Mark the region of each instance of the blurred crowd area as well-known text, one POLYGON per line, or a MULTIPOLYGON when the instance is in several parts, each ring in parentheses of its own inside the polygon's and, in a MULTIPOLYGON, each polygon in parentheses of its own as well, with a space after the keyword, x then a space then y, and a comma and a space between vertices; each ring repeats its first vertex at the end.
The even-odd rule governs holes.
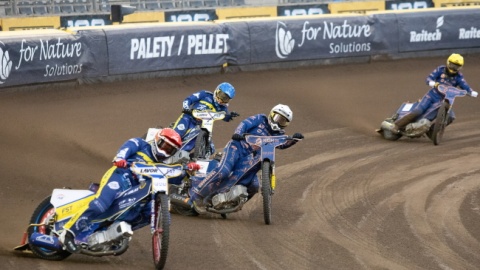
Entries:
POLYGON ((110 5, 127 5, 135 7, 137 11, 168 10, 198 9, 207 8, 250 6, 262 6, 292 4, 319 4, 332 2, 336 2, 339 0, 28 0, 0 0, 0 15, 11 16, 40 16, 52 14, 58 15, 69 14, 110 13, 110 5))

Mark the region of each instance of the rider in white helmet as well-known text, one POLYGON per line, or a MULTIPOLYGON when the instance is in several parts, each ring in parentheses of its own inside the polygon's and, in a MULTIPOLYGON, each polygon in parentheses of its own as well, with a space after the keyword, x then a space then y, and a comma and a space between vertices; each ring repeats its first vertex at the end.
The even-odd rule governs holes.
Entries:
MULTIPOLYGON (((243 182, 247 178, 251 179, 247 187, 248 199, 252 197, 258 192, 259 184, 256 174, 261 168, 261 163, 258 155, 254 154, 255 150, 243 139, 245 134, 265 136, 285 135, 285 128, 289 125, 293 118, 293 114, 289 106, 282 104, 275 105, 268 115, 262 114, 258 114, 250 117, 244 120, 239 124, 230 140, 225 147, 223 156, 216 168, 209 173, 203 181, 197 185, 195 180, 189 193, 196 211, 200 213, 205 212, 204 198, 211 194, 226 192, 238 182, 241 176, 243 182)), ((289 148, 304 137, 301 133, 296 133, 292 136, 294 140, 289 140, 284 144, 276 148, 283 149, 289 148)))

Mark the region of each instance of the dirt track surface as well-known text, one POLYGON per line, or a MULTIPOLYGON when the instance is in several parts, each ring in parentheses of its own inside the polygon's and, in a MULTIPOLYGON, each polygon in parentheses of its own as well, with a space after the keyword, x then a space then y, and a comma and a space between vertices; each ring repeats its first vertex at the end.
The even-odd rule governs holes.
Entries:
MULTIPOLYGON (((171 240, 166 269, 480 269, 480 99, 465 97, 455 102, 457 119, 446 131, 442 144, 436 147, 427 138, 386 141, 374 131, 385 117, 390 116, 403 101, 419 99, 428 89, 423 80, 438 65, 444 63, 444 57, 311 68, 155 79, 82 86, 72 89, 48 89, 0 94, 0 167, 2 174, 0 194, 0 260, 2 269, 153 269, 149 228, 135 232, 130 249, 123 256, 96 258, 76 254, 59 263, 37 259, 31 254, 12 251, 19 243, 33 211, 41 200, 55 188, 66 186, 81 189, 100 179, 120 145, 129 138, 142 135, 148 127, 160 124, 167 125, 179 116, 183 98, 200 89, 213 89, 221 81, 229 81, 237 88, 237 95, 229 108, 240 113, 241 119, 257 113, 267 113, 277 102, 290 105, 294 113, 294 120, 287 130, 289 134, 302 131, 306 139, 290 149, 277 152, 277 189, 273 199, 272 225, 264 225, 261 195, 257 195, 242 211, 231 215, 225 220, 215 214, 189 218, 172 214, 171 240)), ((464 73, 473 89, 480 90, 480 55, 468 55, 464 73)), ((240 120, 236 119, 233 123, 220 123, 215 126, 214 136, 217 149, 222 149, 240 120)))

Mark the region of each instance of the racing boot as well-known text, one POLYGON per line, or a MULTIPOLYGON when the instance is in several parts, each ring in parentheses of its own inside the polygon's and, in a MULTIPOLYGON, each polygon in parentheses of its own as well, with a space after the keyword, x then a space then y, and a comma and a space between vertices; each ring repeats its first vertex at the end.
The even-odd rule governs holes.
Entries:
POLYGON ((59 236, 59 240, 64 246, 67 251, 73 254, 75 253, 79 253, 81 250, 81 249, 75 242, 75 238, 74 233, 67 229, 64 229, 62 233, 59 236))
POLYGON ((188 204, 191 204, 196 212, 200 214, 204 214, 208 211, 206 211, 206 206, 204 200, 204 198, 200 196, 196 193, 190 190, 189 189, 190 202, 189 200, 188 204))
POLYGON ((412 112, 399 119, 394 122, 394 125, 391 130, 392 133, 396 134, 400 133, 400 130, 404 128, 415 119, 418 115, 418 114, 412 112))

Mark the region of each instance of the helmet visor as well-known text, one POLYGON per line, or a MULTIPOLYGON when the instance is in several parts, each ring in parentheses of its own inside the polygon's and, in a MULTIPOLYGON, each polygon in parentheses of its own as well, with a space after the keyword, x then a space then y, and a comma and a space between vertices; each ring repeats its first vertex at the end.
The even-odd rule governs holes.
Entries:
POLYGON ((460 70, 461 70, 462 66, 451 62, 450 63, 449 61, 447 66, 450 71, 457 72, 460 70))
POLYGON ((230 98, 226 93, 222 91, 217 89, 215 92, 215 97, 219 103, 223 104, 227 104, 230 100, 230 98))
POLYGON ((164 153, 170 156, 176 153, 177 149, 178 148, 166 141, 166 140, 160 139, 157 145, 159 151, 164 153))
POLYGON ((275 124, 276 123, 279 127, 284 128, 289 125, 289 120, 282 115, 275 113, 273 113, 272 120, 275 124))

